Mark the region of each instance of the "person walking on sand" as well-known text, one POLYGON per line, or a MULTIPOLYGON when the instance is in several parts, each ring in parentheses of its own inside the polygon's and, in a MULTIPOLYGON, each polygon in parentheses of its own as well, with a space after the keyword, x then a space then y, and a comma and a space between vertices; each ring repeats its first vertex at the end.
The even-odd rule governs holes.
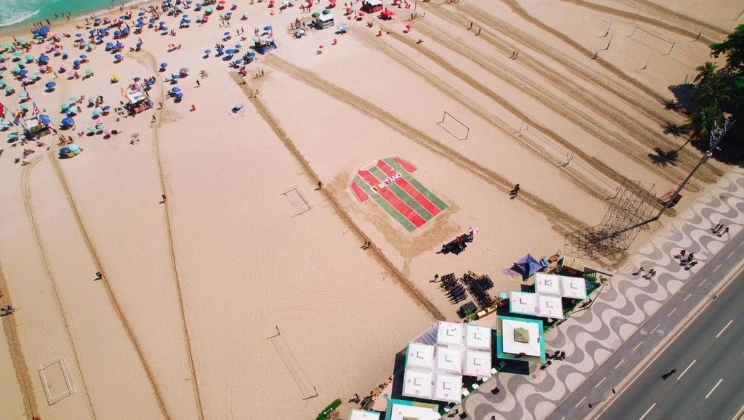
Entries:
POLYGON ((167 202, 167 198, 165 194, 162 194, 161 196, 162 198, 162 202, 161 200, 160 204, 163 204, 167 202))
POLYGON ((323 182, 319 181, 318 182, 317 186, 318 185, 316 190, 322 190, 322 183, 323 182))

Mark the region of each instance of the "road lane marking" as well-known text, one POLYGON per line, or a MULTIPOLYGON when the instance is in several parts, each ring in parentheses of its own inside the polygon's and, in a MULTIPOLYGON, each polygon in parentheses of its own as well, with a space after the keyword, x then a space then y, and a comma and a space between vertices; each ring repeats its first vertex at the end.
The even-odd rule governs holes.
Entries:
POLYGON ((607 377, 603 377, 595 386, 596 389, 606 378, 607 377))
POLYGON ((656 403, 654 403, 640 418, 639 420, 643 420, 650 411, 655 407, 656 403))
POLYGON ((575 408, 578 408, 586 398, 586 396, 582 398, 575 406, 575 408))
POLYGON ((638 346, 639 348, 643 342, 643 341, 639 342, 633 349, 633 351, 637 350, 638 346))
POLYGON ((669 317, 675 312, 677 308, 676 307, 666 316, 669 317))
POLYGON ((708 278, 706 278, 697 286, 702 286, 706 281, 707 283, 708 278))
POLYGON ((677 378, 678 382, 687 371, 696 363, 696 359, 692 361, 688 366, 677 378))
POLYGON ((733 321, 734 320, 730 320, 723 328, 715 337, 717 339, 730 325, 733 321))
POLYGON ((615 370, 616 369, 623 363, 625 359, 624 358, 615 366, 615 370))
POLYGON ((732 251, 728 254, 727 258, 729 258, 737 251, 735 250, 733 251, 732 251))
POLYGON ((720 263, 719 265, 715 267, 712 271, 714 273, 721 267, 720 263))
POLYGON ((656 326, 650 333, 651 334, 653 334, 660 326, 660 324, 656 326))
POLYGON ((683 302, 686 301, 690 296, 691 298, 691 293, 687 295, 683 300, 683 302))
POLYGON ((706 400, 714 391, 720 384, 722 381, 722 377, 716 384, 709 392, 705 397, 706 400))

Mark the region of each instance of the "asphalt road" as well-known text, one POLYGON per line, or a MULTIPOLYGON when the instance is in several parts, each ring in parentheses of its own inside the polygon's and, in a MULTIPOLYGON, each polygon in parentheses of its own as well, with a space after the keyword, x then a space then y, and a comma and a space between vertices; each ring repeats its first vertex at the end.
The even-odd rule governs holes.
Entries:
MULTIPOLYGON (((734 268, 744 257, 744 230, 730 239, 722 249, 718 252, 675 294, 629 338, 549 415, 546 420, 565 420, 587 418, 593 418, 609 404, 613 404, 612 410, 619 409, 617 413, 607 410, 607 416, 600 419, 638 419, 657 401, 652 401, 644 405, 637 401, 626 401, 624 395, 636 391, 631 388, 638 387, 641 394, 653 391, 654 387, 668 384, 658 376, 673 368, 677 368, 677 375, 669 383, 675 382, 689 363, 679 359, 684 352, 677 353, 671 366, 656 367, 650 375, 655 377, 654 385, 647 390, 633 383, 627 391, 619 389, 620 395, 613 395, 610 390, 616 387, 640 365, 648 354, 657 352, 664 336, 687 318, 687 317, 700 302, 710 299, 709 293, 716 284, 732 272, 734 268), (629 412, 634 413, 640 407, 644 408, 636 417, 630 416, 629 412), (623 399, 619 404, 612 402, 623 399)), ((742 279, 738 279, 723 293, 735 296, 741 292, 742 279), (727 290, 737 291, 732 293, 727 290)), ((735 360, 726 368, 732 372, 744 372, 744 363, 735 360)), ((710 355, 704 357, 693 357, 689 360, 698 360, 693 367, 697 371, 697 364, 709 359, 710 355)), ((717 298, 715 304, 708 307, 706 312, 723 306, 717 298)), ((728 329, 741 331, 734 321, 724 332, 728 335, 728 329)), ((736 403, 731 402, 735 407, 734 412, 741 408, 742 396, 736 403)), ((693 418, 726 420, 726 417, 711 417, 706 416, 693 418)), ((676 419, 679 417, 667 416, 660 410, 661 417, 654 418, 676 419)), ((718 347, 709 347, 710 352, 726 351, 718 347)), ((714 329, 719 324, 710 324, 707 328, 714 329)), ((742 348, 734 356, 742 357, 742 348)), ((700 345, 707 343, 699 337, 700 345)), ((721 378, 719 374, 711 387, 721 378)), ((707 382, 700 383, 701 387, 707 386, 707 382)), ((729 315, 724 324, 733 318, 729 315)), ((735 307, 725 309, 736 311, 735 307)), ((725 386, 722 381, 718 388, 725 386)), ((644 420, 650 418, 651 411, 644 420)), ((643 373, 651 371, 650 367, 643 373)))
POLYGON ((662 419, 707 419, 726 420, 733 419, 744 405, 744 337, 744 306, 740 303, 744 294, 744 274, 740 274, 643 372, 624 392, 606 403, 612 403, 596 420, 633 419, 653 420, 662 419), (672 369, 676 369, 676 373, 664 380, 661 376, 672 369))

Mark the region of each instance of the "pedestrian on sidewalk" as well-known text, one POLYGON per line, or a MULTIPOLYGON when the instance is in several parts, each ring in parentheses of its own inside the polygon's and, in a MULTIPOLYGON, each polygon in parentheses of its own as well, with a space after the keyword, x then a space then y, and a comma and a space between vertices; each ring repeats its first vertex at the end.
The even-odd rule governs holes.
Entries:
POLYGON ((716 233, 724 227, 724 225, 720 223, 718 224, 712 228, 712 232, 715 233, 716 233))
POLYGON ((686 251, 685 249, 682 249, 679 253, 675 258, 681 259, 685 257, 686 251))
POLYGON ((724 227, 726 228, 722 230, 717 233, 717 235, 718 237, 722 237, 723 235, 728 233, 729 231, 729 227, 724 227))
POLYGON ((642 266, 634 273, 632 274, 635 275, 640 275, 643 271, 644 273, 644 267, 642 266))

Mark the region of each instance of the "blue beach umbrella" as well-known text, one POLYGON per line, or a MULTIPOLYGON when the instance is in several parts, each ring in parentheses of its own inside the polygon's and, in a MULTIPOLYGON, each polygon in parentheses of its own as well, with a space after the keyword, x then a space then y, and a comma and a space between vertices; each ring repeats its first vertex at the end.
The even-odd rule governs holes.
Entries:
POLYGON ((29 71, 25 69, 21 69, 18 73, 18 75, 22 77, 27 75, 29 72, 29 71))
POLYGON ((75 37, 80 38, 84 37, 83 36, 81 33, 77 33, 76 32, 75 37))
POLYGON ((227 32, 224 32, 224 36, 229 36, 231 33, 229 31, 225 31, 227 32))
POLYGON ((167 32, 168 30, 168 28, 164 26, 163 25, 160 29, 164 32, 167 32))
POLYGON ((116 61, 117 60, 118 61, 122 59, 124 57, 120 54, 116 54, 114 57, 116 61))
POLYGON ((236 44, 234 48, 237 49, 241 49, 242 47, 242 45, 240 44, 236 44))
POLYGON ((61 120, 62 127, 63 126, 73 126, 74 124, 74 119, 70 117, 66 117, 61 120))
POLYGON ((85 60, 83 59, 87 59, 87 55, 83 54, 82 53, 79 57, 79 58, 85 60))
POLYGON ((268 25, 269 26, 266 26, 262 29, 265 31, 272 31, 272 26, 268 25))
POLYGON ((50 90, 54 88, 56 86, 56 82, 52 81, 51 81, 47 83, 46 82, 45 87, 50 90))
POLYGON ((161 69, 162 68, 165 68, 169 65, 165 62, 164 62, 160 64, 161 69))
POLYGON ((81 65, 81 61, 80 60, 76 60, 74 61, 73 62, 73 66, 78 67, 81 65))
POLYGON ((172 93, 175 93, 180 92, 180 89, 177 87, 173 87, 171 90, 172 93))
POLYGON ((208 49, 204 51, 204 54, 209 54, 212 52, 210 51, 212 50, 208 49))

